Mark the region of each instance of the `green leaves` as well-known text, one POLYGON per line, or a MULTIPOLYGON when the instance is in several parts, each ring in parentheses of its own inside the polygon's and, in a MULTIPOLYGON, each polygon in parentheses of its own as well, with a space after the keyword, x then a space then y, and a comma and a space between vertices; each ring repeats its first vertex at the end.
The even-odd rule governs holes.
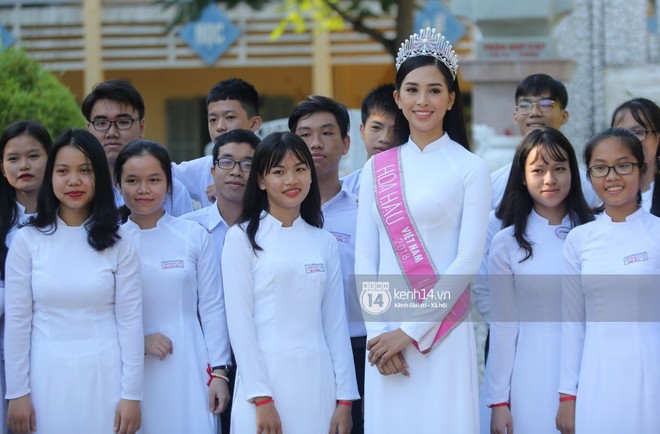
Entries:
POLYGON ((28 58, 23 51, 15 49, 9 49, 0 53, 0 131, 4 131, 11 123, 18 120, 33 119, 42 123, 54 137, 71 127, 84 128, 85 122, 79 106, 70 90, 60 82, 56 76, 44 68, 37 62, 28 58))

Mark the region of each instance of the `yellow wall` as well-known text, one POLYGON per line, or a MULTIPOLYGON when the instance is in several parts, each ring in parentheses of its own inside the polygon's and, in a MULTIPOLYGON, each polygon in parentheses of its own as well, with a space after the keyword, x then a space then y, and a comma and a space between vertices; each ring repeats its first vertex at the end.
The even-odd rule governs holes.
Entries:
MULTIPOLYGON (((232 77, 239 77, 253 84, 261 95, 274 96, 288 96, 297 102, 308 96, 311 91, 311 69, 308 67, 248 68, 211 68, 155 70, 121 70, 105 71, 105 80, 118 78, 130 80, 141 93, 145 100, 146 110, 146 134, 148 138, 166 144, 166 100, 174 98, 183 98, 206 97, 207 93, 216 82, 232 77)), ((395 71, 393 65, 342 65, 333 67, 334 83, 334 98, 352 108, 359 108, 363 97, 372 89, 381 84, 394 81, 395 71)), ((61 81, 71 89, 79 101, 84 100, 83 83, 83 76, 81 72, 66 72, 61 75, 61 81)), ((467 91, 462 81, 462 91, 467 91)))
MULTIPOLYGON (((174 98, 184 98, 205 97, 215 82, 232 77, 239 77, 253 84, 261 95, 274 96, 289 96, 295 101, 302 100, 311 93, 311 69, 307 67, 283 67, 281 68, 258 68, 246 69, 230 68, 177 69, 163 70, 121 70, 105 71, 105 80, 120 78, 130 80, 141 93, 145 101, 146 109, 146 133, 148 138, 164 143, 166 139, 166 100, 174 98)), ((353 108, 359 108, 363 97, 374 87, 394 79, 393 68, 388 65, 347 66, 334 66, 334 98, 353 108)), ((61 75, 61 81, 71 89, 79 102, 84 98, 82 72, 68 72, 61 75)))

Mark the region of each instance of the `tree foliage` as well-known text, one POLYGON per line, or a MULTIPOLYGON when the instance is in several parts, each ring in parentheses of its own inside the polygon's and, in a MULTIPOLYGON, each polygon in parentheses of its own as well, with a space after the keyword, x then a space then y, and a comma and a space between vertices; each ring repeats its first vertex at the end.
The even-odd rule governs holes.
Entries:
MULTIPOLYGON (((289 26, 298 32, 306 31, 309 16, 317 29, 332 31, 342 29, 349 24, 353 29, 369 36, 383 46, 386 51, 395 56, 401 41, 412 33, 412 22, 415 5, 414 0, 384 0, 367 2, 359 0, 284 0, 281 6, 286 15, 273 32, 272 36, 276 38, 284 32, 289 26), (396 20, 396 37, 390 37, 368 25, 367 19, 385 16, 394 16, 396 20)), ((163 5, 165 9, 174 8, 175 14, 172 24, 174 26, 196 20, 210 3, 222 4, 230 9, 242 3, 258 10, 270 2, 268 0, 153 0, 163 5)))
POLYGON ((79 106, 70 90, 59 81, 57 77, 37 62, 29 58, 23 51, 15 49, 9 49, 0 53, 0 131, 4 131, 15 120, 33 119, 42 123, 54 138, 69 127, 85 127, 85 120, 81 113, 79 106))

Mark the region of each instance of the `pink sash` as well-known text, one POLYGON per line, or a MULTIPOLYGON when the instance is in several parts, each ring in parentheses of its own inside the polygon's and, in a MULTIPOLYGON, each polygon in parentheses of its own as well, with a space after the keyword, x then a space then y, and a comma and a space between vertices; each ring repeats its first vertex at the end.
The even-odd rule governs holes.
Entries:
MULTIPOLYGON (((373 159, 374 185, 377 206, 385 228, 399 263, 400 268, 410 289, 414 292, 417 302, 421 304, 440 279, 439 275, 410 215, 403 191, 403 181, 400 165, 400 146, 375 155, 373 159)), ((420 350, 418 342, 413 342, 416 348, 423 353, 429 352, 457 325, 465 318, 469 311, 470 305, 470 298, 469 291, 466 287, 450 311, 444 318, 438 328, 432 343, 426 350, 420 350)))

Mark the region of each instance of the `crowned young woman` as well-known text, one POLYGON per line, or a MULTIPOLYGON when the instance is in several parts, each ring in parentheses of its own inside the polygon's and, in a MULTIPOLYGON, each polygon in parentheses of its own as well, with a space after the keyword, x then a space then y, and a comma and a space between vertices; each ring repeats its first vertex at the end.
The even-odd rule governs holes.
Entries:
MULTIPOLYGON (((394 291, 404 291, 413 296, 405 310, 394 303, 380 317, 365 316, 368 335, 369 365, 365 378, 365 433, 395 432, 436 433, 440 432, 477 433, 479 428, 477 366, 473 330, 470 320, 468 283, 478 268, 484 246, 490 199, 490 177, 486 163, 469 151, 457 77, 458 59, 450 44, 434 29, 427 28, 411 36, 400 48, 396 62, 397 72, 394 96, 399 109, 396 120, 395 147, 370 159, 362 172, 358 215, 356 249, 356 272, 359 288, 368 281, 389 282, 389 297, 395 297, 394 291)), ((369 302, 383 302, 381 297, 361 297, 365 311, 378 311, 369 302)))

